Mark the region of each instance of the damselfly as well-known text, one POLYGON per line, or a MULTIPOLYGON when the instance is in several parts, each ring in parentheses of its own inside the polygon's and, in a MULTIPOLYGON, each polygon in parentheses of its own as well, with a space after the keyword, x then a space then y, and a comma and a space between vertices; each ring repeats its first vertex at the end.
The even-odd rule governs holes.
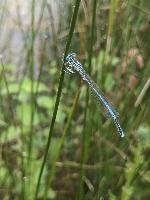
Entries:
POLYGON ((88 84, 91 89, 96 95, 100 102, 102 102, 103 106, 105 107, 112 118, 113 119, 119 133, 120 137, 124 137, 124 133, 118 121, 118 118, 116 113, 108 101, 104 96, 102 92, 98 87, 96 84, 87 73, 84 69, 80 62, 76 59, 76 55, 75 53, 71 53, 67 55, 65 59, 65 63, 69 65, 68 67, 66 64, 66 69, 71 73, 73 73, 78 72, 83 80, 88 84))

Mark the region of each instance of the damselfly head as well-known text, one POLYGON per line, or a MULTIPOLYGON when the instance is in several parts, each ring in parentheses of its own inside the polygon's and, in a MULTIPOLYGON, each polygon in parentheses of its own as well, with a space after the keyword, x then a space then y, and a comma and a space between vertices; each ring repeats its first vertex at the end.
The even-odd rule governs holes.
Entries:
POLYGON ((66 57, 66 61, 68 61, 72 58, 76 57, 76 53, 69 53, 66 57))

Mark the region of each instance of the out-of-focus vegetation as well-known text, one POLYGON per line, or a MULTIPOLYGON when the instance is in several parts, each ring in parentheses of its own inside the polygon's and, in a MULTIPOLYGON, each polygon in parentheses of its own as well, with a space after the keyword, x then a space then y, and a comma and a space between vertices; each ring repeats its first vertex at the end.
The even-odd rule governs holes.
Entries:
POLYGON ((150 1, 146 0, 80 0, 61 0, 39 0, 17 1, 1 0, 0 13, 0 114, 0 199, 19 199, 31 200, 35 199, 80 200, 119 200, 150 200, 150 162, 149 158, 150 148, 150 65, 150 1), (125 138, 120 138, 111 119, 107 118, 102 107, 80 79, 76 74, 71 75, 63 73, 62 59, 64 51, 69 52, 76 52, 81 62, 119 113, 120 122, 125 132, 125 138), (70 23, 74 12, 74 22, 70 23), (47 162, 42 162, 45 157, 47 162), (76 7, 76 17, 74 11, 76 7), (73 36, 70 35, 73 30, 73 36), (40 171, 41 176, 39 181, 40 171))

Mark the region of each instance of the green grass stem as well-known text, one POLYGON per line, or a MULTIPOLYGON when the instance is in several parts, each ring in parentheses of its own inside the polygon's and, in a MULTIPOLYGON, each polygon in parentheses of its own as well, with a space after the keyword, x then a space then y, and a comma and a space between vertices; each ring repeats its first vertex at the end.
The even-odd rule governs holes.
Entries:
MULTIPOLYGON (((64 73, 65 66, 64 61, 63 63, 60 76, 58 89, 55 104, 52 119, 50 127, 49 132, 47 143, 42 164, 39 175, 36 190, 35 195, 35 199, 37 199, 40 186, 41 179, 46 162, 48 154, 48 153, 50 146, 52 135, 55 122, 57 113, 60 100, 62 89, 62 88, 64 77, 65 71, 64 73)), ((71 22, 70 29, 66 46, 64 56, 64 60, 69 50, 70 45, 74 30, 76 21, 77 19, 78 9, 79 11, 80 0, 76 0, 73 16, 71 22)))

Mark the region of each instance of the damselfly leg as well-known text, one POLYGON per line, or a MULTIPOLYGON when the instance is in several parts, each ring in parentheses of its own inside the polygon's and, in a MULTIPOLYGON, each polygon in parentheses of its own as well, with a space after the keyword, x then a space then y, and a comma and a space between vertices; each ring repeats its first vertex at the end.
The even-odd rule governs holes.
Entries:
POLYGON ((65 71, 64 69, 65 72, 70 74, 75 73, 72 69, 73 68, 68 67, 67 66, 65 71))

